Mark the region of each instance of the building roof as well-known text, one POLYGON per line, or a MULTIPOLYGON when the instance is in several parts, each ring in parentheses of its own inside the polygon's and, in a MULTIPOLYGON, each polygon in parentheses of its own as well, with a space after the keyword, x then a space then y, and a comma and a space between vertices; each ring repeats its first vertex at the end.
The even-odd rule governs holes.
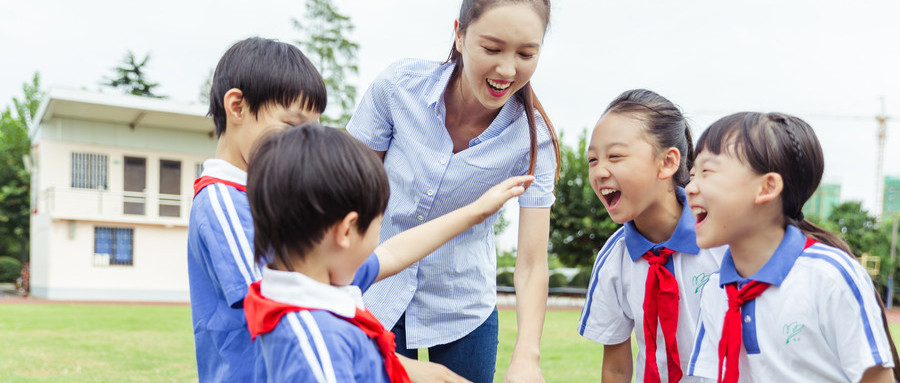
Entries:
POLYGON ((92 121, 99 121, 125 125, 135 128, 141 126, 151 126, 171 129, 197 131, 212 133, 215 129, 212 120, 205 115, 208 109, 206 105, 186 103, 170 100, 136 96, 54 88, 48 91, 29 128, 32 139, 42 124, 53 118, 63 118, 92 121))

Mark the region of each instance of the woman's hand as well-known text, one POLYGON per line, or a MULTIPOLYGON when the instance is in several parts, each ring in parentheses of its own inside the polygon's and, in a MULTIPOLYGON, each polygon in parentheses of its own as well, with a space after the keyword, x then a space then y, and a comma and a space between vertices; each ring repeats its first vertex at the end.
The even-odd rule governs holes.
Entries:
POLYGON ((540 370, 537 360, 531 361, 526 361, 523 359, 513 357, 508 369, 504 377, 504 383, 522 383, 526 382, 531 383, 544 383, 545 381, 540 370))
POLYGON ((525 190, 523 184, 528 183, 534 180, 534 176, 528 175, 511 177, 490 188, 478 199, 468 206, 474 209, 479 218, 480 223, 490 216, 500 210, 504 203, 510 199, 519 196, 523 194, 525 190))

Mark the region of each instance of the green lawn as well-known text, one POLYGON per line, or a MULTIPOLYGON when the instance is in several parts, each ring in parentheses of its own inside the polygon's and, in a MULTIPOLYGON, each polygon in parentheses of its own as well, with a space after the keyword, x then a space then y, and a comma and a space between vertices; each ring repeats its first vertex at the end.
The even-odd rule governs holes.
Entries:
MULTIPOLYGON (((5 304, 0 307, 0 376, 4 382, 181 382, 196 381, 190 314, 188 306, 131 306, 107 305, 5 304)), ((585 340, 575 332, 579 311, 552 311, 547 313, 543 337, 541 367, 547 382, 599 381, 602 346, 585 340)), ((500 342, 496 380, 501 381, 508 364, 515 338, 515 312, 500 311, 500 342)), ((895 337, 900 336, 900 324, 892 324, 891 330, 895 337)))

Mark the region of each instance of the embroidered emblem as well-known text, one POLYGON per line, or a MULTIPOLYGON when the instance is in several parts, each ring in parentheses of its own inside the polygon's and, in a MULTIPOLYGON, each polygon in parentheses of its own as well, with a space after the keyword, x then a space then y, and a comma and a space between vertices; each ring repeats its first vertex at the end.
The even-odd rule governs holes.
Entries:
POLYGON ((783 333, 787 336, 785 344, 788 344, 792 342, 796 342, 800 340, 799 335, 801 331, 805 328, 805 324, 800 324, 796 322, 792 322, 783 326, 783 333))
POLYGON ((692 282, 695 289, 695 294, 699 294, 703 287, 707 283, 709 279, 709 275, 702 272, 692 277, 692 282))

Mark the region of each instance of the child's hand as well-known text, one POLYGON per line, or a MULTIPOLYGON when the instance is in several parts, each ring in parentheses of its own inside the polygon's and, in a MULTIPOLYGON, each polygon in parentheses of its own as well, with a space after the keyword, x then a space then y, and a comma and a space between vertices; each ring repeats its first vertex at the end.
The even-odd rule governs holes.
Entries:
POLYGON ((523 194, 526 187, 522 184, 527 184, 533 181, 535 177, 531 175, 510 177, 486 191, 481 197, 470 205, 475 210, 478 215, 480 222, 498 211, 503 205, 507 201, 511 198, 519 196, 523 194))

